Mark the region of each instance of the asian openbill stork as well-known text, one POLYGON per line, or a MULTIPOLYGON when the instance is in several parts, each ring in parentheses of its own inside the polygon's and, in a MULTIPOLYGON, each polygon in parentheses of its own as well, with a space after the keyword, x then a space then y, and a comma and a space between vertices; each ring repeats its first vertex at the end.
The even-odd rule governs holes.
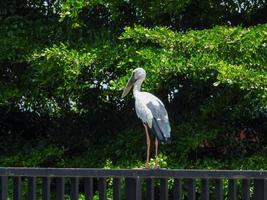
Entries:
POLYGON ((168 114, 163 104, 160 99, 153 95, 147 92, 141 92, 141 85, 144 80, 146 76, 146 71, 142 68, 136 68, 132 73, 132 75, 127 84, 122 94, 122 98, 126 96, 130 91, 133 85, 133 93, 135 100, 135 108, 137 115, 142 121, 145 128, 147 147, 146 168, 150 168, 149 164, 150 156, 150 137, 149 132, 151 129, 155 136, 155 168, 159 168, 157 156, 158 152, 158 143, 164 144, 170 142, 170 134, 171 130, 168 117, 168 114))

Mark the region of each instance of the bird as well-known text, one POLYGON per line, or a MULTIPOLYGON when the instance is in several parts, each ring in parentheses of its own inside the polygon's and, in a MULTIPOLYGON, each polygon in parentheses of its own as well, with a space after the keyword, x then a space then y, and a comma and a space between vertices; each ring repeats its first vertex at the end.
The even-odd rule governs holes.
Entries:
POLYGON ((132 74, 126 85, 124 89, 121 97, 124 98, 130 91, 133 86, 133 94, 135 101, 135 110, 138 117, 142 122, 145 129, 147 150, 146 151, 146 159, 145 168, 150 170, 149 160, 150 162, 150 142, 151 144, 150 135, 151 131, 155 136, 155 163, 154 167, 155 169, 159 168, 158 159, 158 147, 159 143, 162 144, 166 144, 171 142, 171 129, 168 114, 164 105, 160 99, 152 94, 147 92, 141 91, 141 86, 146 77, 146 72, 143 68, 139 67, 132 71, 132 74))

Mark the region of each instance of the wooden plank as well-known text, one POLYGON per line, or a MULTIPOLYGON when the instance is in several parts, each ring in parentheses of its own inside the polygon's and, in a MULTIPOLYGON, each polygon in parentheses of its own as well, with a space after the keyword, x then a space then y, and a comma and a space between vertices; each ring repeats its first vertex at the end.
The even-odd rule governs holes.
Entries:
POLYGON ((71 181, 70 186, 70 194, 71 200, 78 200, 79 192, 79 179, 78 177, 74 177, 69 181, 71 181))
POLYGON ((267 200, 267 179, 254 179, 254 191, 253 200, 267 200))
POLYGON ((13 199, 16 200, 21 200, 21 177, 14 177, 13 180, 13 199))
POLYGON ((84 178, 84 183, 85 199, 88 200, 92 200, 93 196, 93 178, 89 177, 91 178, 84 178))
POLYGON ((209 179, 201 179, 201 200, 209 200, 209 179))
POLYGON ((102 200, 106 200, 106 178, 99 178, 98 183, 99 195, 99 199, 102 200))
POLYGON ((48 177, 43 177, 42 180, 42 200, 50 200, 50 189, 51 179, 48 177))
POLYGON ((215 199, 218 200, 223 200, 224 195, 223 188, 223 183, 222 179, 215 179, 215 199))
POLYGON ((237 190, 236 183, 236 179, 229 179, 228 184, 228 190, 229 200, 237 200, 237 190))
POLYGON ((121 200, 121 187, 120 178, 113 178, 113 200, 121 200))
POLYGON ((160 200, 168 200, 168 179, 166 178, 161 178, 160 181, 160 200))
POLYGON ((28 199, 31 200, 36 200, 36 178, 34 177, 28 177, 28 199))
POLYGON ((174 179, 173 194, 173 199, 176 200, 182 200, 182 188, 181 179, 174 178, 176 179, 174 179))
POLYGON ((260 170, 256 171, 252 170, 248 170, 244 171, 240 170, 197 170, 163 169, 153 170, 131 169, 101 169, 71 168, 8 168, 0 168, 0 176, 27 176, 50 177, 130 177, 141 177, 152 178, 150 177, 159 178, 166 178, 170 177, 175 178, 226 178, 230 179, 239 178, 245 178, 262 179, 267 178, 267 170, 260 170))
POLYGON ((140 200, 142 199, 141 188, 141 182, 139 177, 135 178, 125 178, 125 195, 127 200, 140 200))
POLYGON ((66 199, 64 198, 65 194, 65 189, 64 178, 62 177, 57 177, 56 180, 56 200, 62 200, 66 199))
POLYGON ((249 183, 249 179, 242 179, 242 200, 249 200, 250 199, 250 195, 249 188, 250 190, 249 183))
POLYGON ((188 179, 188 200, 195 200, 196 198, 196 190, 195 183, 195 179, 188 179))
POLYGON ((146 199, 149 200, 153 200, 155 199, 154 184, 154 180, 151 178, 147 178, 146 181, 146 199))
POLYGON ((8 177, 6 176, 1 176, 1 200, 7 200, 8 198, 8 177))

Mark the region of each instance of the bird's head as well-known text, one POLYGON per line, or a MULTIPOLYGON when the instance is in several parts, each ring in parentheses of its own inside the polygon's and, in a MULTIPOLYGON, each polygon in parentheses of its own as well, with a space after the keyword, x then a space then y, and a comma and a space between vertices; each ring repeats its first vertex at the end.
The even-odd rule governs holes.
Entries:
POLYGON ((139 67, 139 68, 134 69, 132 73, 131 77, 127 83, 126 87, 124 89, 122 96, 122 98, 126 96, 130 91, 132 87, 136 81, 141 80, 143 81, 145 79, 146 75, 146 73, 144 69, 139 67))

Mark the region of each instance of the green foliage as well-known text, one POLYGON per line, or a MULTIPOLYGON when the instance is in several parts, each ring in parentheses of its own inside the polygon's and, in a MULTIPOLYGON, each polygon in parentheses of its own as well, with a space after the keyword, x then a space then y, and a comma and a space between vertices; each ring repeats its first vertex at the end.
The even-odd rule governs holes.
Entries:
MULTIPOLYGON (((31 1, 27 3, 13 0, 9 4, 0 2, 3 11, 0 15, 0 91, 0 133, 0 165, 5 166, 47 166, 125 168, 143 167, 146 149, 143 129, 132 108, 134 104, 132 98, 120 99, 122 91, 134 67, 143 67, 147 72, 147 77, 142 89, 153 93, 163 100, 170 117, 172 132, 172 145, 160 146, 160 163, 162 167, 177 168, 202 168, 257 169, 266 167, 266 146, 267 64, 267 47, 266 2, 262 1, 252 4, 252 1, 187 1, 99 1, 72 0, 60 1, 31 1), (240 26, 227 26, 228 22, 240 26)), ((153 167, 153 157, 150 162, 153 167)))
POLYGON ((131 9, 135 16, 135 17, 140 18, 139 20, 143 18, 155 18, 164 13, 173 14, 179 14, 189 4, 190 0, 174 1, 154 1, 146 2, 138 0, 129 1, 115 0, 117 1, 99 0, 90 1, 86 0, 75 0, 77 1, 69 0, 64 0, 61 9, 61 20, 64 20, 67 16, 73 19, 77 26, 77 19, 80 13, 85 9, 93 10, 102 7, 106 9, 109 14, 111 19, 118 19, 122 15, 121 11, 122 7, 130 7, 127 9, 131 9))
POLYGON ((58 45, 54 45, 39 52, 34 52, 27 60, 31 65, 31 75, 30 79, 28 83, 26 83, 31 90, 29 90, 24 94, 26 99, 28 98, 30 99, 33 97, 43 104, 47 111, 49 109, 54 113, 59 113, 62 109, 70 107, 75 112, 77 108, 75 102, 78 94, 76 93, 80 86, 79 85, 78 78, 81 73, 82 69, 89 66, 94 60, 95 55, 90 53, 84 50, 85 52, 74 50, 76 49, 71 49, 65 44, 62 43, 58 45))
POLYGON ((9 166, 18 167, 45 167, 49 166, 53 163, 58 163, 56 164, 59 168, 63 162, 62 157, 64 155, 64 151, 53 145, 41 146, 43 145, 34 148, 28 149, 27 148, 21 149, 20 153, 13 154, 9 155, 1 156, 0 159, 1 166, 2 166, 11 167, 9 166))
MULTIPOLYGON (((267 43, 266 36, 267 25, 264 25, 253 28, 247 29, 237 28, 217 27, 211 30, 197 31, 192 31, 183 35, 174 32, 165 28, 158 27, 153 29, 149 29, 141 27, 127 28, 124 33, 122 39, 133 40, 135 45, 141 43, 145 45, 141 49, 136 52, 149 62, 149 66, 155 67, 158 71, 166 72, 160 69, 167 69, 177 73, 185 75, 189 74, 190 78, 207 80, 212 78, 217 75, 217 81, 213 84, 217 87, 219 83, 234 84, 242 89, 249 90, 256 90, 261 98, 264 106, 266 103, 266 91, 267 87, 266 72, 266 56, 267 51, 265 47, 267 43), (155 48, 155 45, 159 45, 159 48, 155 48), (250 39, 254 37, 253 43, 250 39), (154 45, 150 48, 146 47, 154 45)), ((163 74, 158 73, 160 77, 163 74)))
POLYGON ((266 20, 265 11, 266 13, 266 0, 260 0, 256 2, 248 0, 234 1, 236 0, 209 0, 203 1, 197 0, 193 1, 189 0, 170 1, 170 0, 150 1, 130 0, 126 1, 118 0, 114 1, 102 0, 63 0, 61 3, 60 15, 62 20, 71 20, 73 27, 79 27, 90 24, 90 28, 97 26, 99 27, 108 26, 121 29, 126 25, 140 24, 145 26, 166 25, 176 29, 198 28, 202 29, 216 25, 225 25, 229 24, 236 25, 254 25, 260 23, 264 23, 266 20), (90 22, 87 21, 89 18, 90 22))
MULTIPOLYGON (((216 27, 210 30, 196 31, 190 31, 183 34, 161 27, 150 29, 139 26, 132 28, 126 28, 119 41, 115 42, 99 42, 94 45, 61 43, 27 52, 24 58, 28 66, 20 84, 12 94, 13 98, 7 95, 2 97, 2 103, 18 98, 23 102, 24 109, 40 113, 48 113, 53 117, 61 118, 72 113, 82 116, 90 116, 88 123, 92 126, 90 130, 100 135, 107 131, 112 135, 103 137, 92 135, 87 137, 97 137, 99 144, 104 145, 100 153, 94 150, 90 153, 85 153, 85 157, 97 157, 97 161, 92 160, 91 165, 101 167, 108 157, 114 164, 121 159, 126 161, 131 154, 131 161, 127 161, 121 166, 140 166, 145 146, 141 141, 143 140, 142 129, 135 133, 136 127, 131 126, 132 112, 127 108, 128 104, 120 99, 120 94, 132 70, 138 65, 146 68, 148 75, 143 89, 158 94, 165 103, 171 117, 173 144, 163 150, 169 156, 165 159, 177 163, 184 162, 200 149, 204 141, 208 141, 218 151, 225 155, 234 157, 239 150, 234 148, 235 145, 241 145, 235 142, 235 136, 242 128, 243 119, 251 119, 259 107, 266 104, 266 74, 265 70, 266 54, 262 47, 266 45, 266 24, 247 29, 242 28, 216 27), (246 38, 256 34, 255 43, 249 42, 246 38), (253 52, 257 57, 249 59, 249 52, 253 52), (228 148, 225 153, 224 142, 228 143, 228 148), (130 114, 120 112, 126 109, 130 114), (220 142, 216 142, 221 135, 223 135, 220 142), (106 144, 101 142, 106 140, 110 141, 106 144), (121 127, 121 120, 126 122, 121 127), (136 146, 143 146, 136 151, 136 146), (241 42, 228 42, 241 40, 245 40, 241 42), (232 55, 248 55, 243 57, 232 55), (114 113, 107 116, 108 111, 114 113), (119 133, 113 135, 118 129, 119 133), (126 148, 122 153, 121 148, 126 148), (101 163, 99 157, 103 157, 101 163), (122 114, 125 119, 121 119, 122 114), (114 152, 109 150, 114 148, 114 152)), ((78 158, 67 166, 85 166, 89 164, 78 158)), ((264 141, 263 128, 260 127, 259 137, 264 141)), ((96 145, 89 141, 90 146, 94 149, 96 145)), ((54 127, 52 133, 59 131, 54 127)), ((176 167, 168 162, 168 166, 176 167)), ((262 148, 260 143, 258 149, 262 148)), ((248 143, 244 148, 248 148, 248 143)))

